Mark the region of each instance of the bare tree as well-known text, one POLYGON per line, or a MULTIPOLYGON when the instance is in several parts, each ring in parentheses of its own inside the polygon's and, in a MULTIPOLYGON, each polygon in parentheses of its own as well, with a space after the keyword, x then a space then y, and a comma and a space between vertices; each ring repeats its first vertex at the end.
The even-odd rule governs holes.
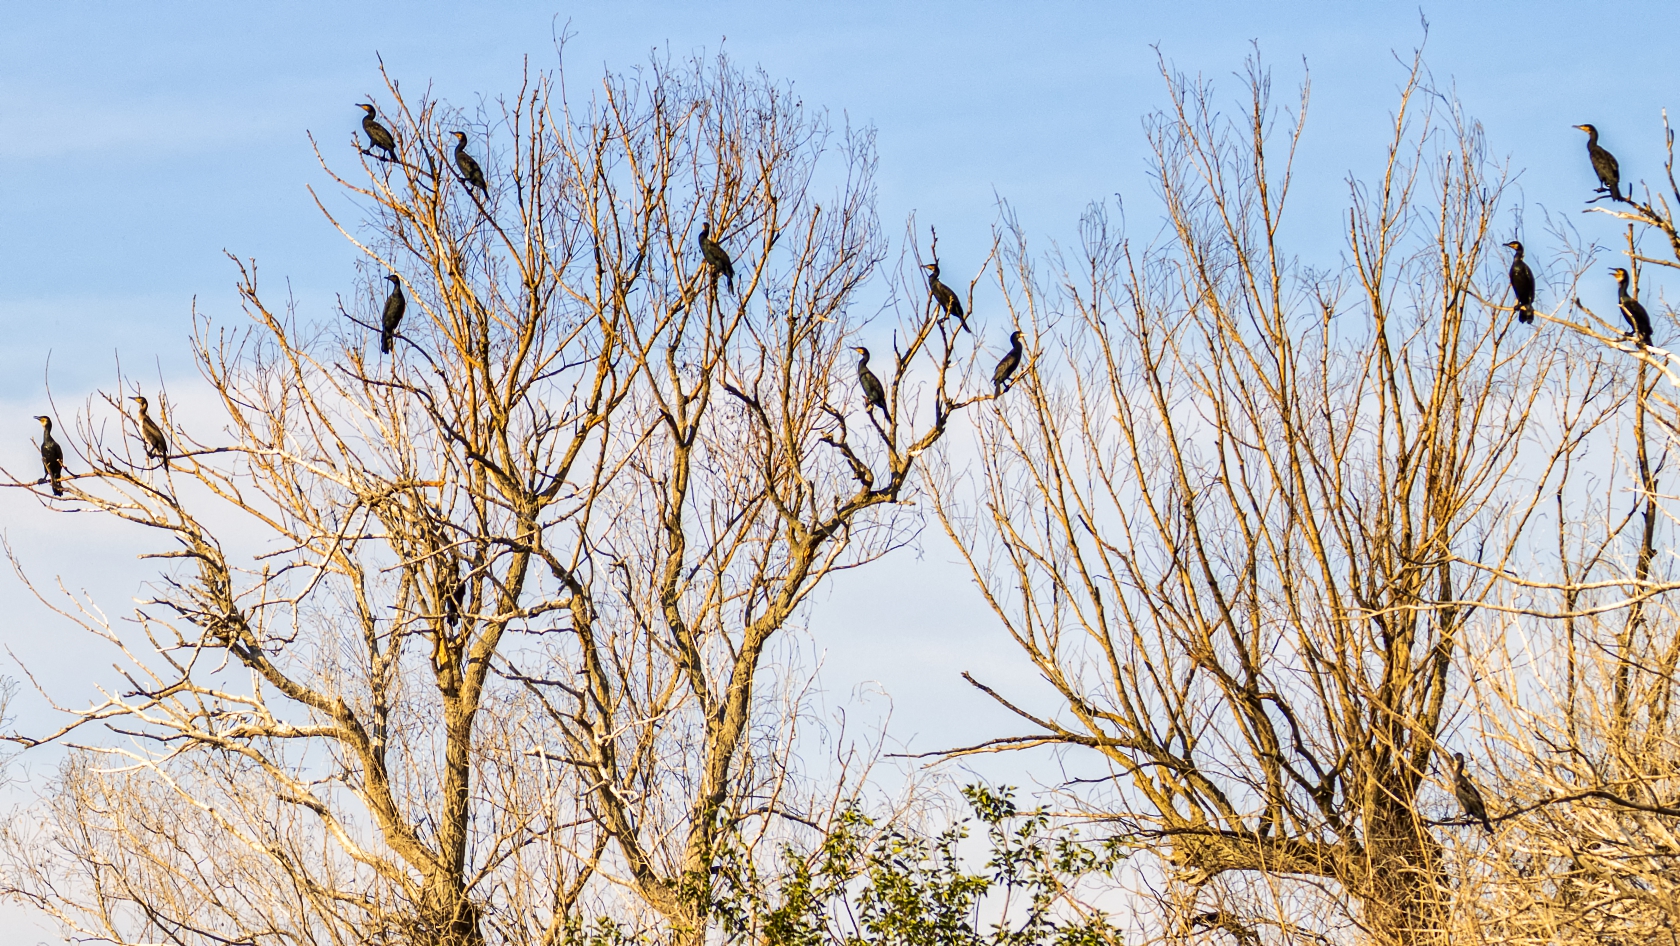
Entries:
MULTIPOLYGON (((870 135, 833 129, 784 87, 718 62, 655 62, 631 78, 609 75, 585 102, 541 75, 486 117, 388 89, 381 107, 394 152, 363 150, 359 175, 330 173, 363 218, 339 229, 366 257, 365 287, 331 324, 273 305, 246 263, 238 285, 254 325, 243 333, 200 318, 195 354, 225 427, 216 433, 167 424, 168 461, 146 462, 130 418, 108 425, 124 391, 92 399, 65 439, 74 461, 60 508, 90 510, 158 531, 159 589, 125 629, 67 603, 61 610, 123 653, 126 676, 54 734, 18 738, 78 747, 45 803, 43 823, 8 837, 7 892, 43 907, 80 935, 118 943, 560 943, 597 916, 648 924, 647 933, 694 945, 706 934, 714 863, 725 843, 750 845, 795 823, 822 828, 844 792, 805 781, 792 759, 800 682, 771 650, 824 577, 899 547, 915 530, 899 504, 957 404, 950 328, 923 310, 907 316, 874 367, 886 383, 886 411, 865 408, 848 353, 861 289, 878 278, 884 245, 874 216, 870 135), (399 323, 385 318, 386 273, 395 274, 407 301, 399 323), (732 260, 732 278, 696 241, 703 227, 732 260)), ((344 199, 320 200, 336 224, 344 199)))
MULTIPOLYGON (((1663 312, 1646 276, 1680 266, 1670 199, 1678 200, 1670 132, 1666 191, 1589 210, 1626 223, 1623 265, 1632 272, 1631 289, 1660 327, 1650 346, 1623 332, 1620 313, 1596 311, 1576 298, 1568 327, 1579 335, 1619 349, 1637 366, 1603 391, 1619 422, 1579 442, 1568 462, 1592 471, 1593 493, 1579 488, 1556 496, 1552 587, 1536 592, 1550 625, 1522 627, 1520 647, 1486 648, 1480 666, 1482 709, 1476 716, 1486 744, 1501 760, 1500 787, 1513 801, 1506 855, 1474 857, 1463 879, 1479 905, 1472 918, 1483 936, 1514 942, 1640 943, 1673 940, 1680 899, 1673 877, 1680 842, 1680 736, 1674 717, 1680 626, 1669 597, 1679 587, 1672 564, 1675 509, 1661 482, 1680 426, 1673 389, 1680 374, 1666 343, 1673 313, 1663 312), (1641 245, 1652 230, 1674 258, 1650 254, 1641 245)), ((1565 246, 1571 260, 1605 287, 1610 281, 1590 248, 1565 246)))
POLYGON ((1067 786, 1079 809, 1165 862, 1162 935, 1312 941, 1346 935, 1381 943, 1440 942, 1452 924, 1452 873, 1439 837, 1484 831, 1429 787, 1450 788, 1453 725, 1470 690, 1463 663, 1466 634, 1497 613, 1546 496, 1562 481, 1577 437, 1613 409, 1592 399, 1625 358, 1595 345, 1569 359, 1568 335, 1539 335, 1513 321, 1494 229, 1503 178, 1486 158, 1480 131, 1414 67, 1394 117, 1386 165, 1372 182, 1351 182, 1342 263, 1329 269, 1304 266, 1288 247, 1284 212, 1308 98, 1282 123, 1265 70, 1251 61, 1241 117, 1222 112, 1209 86, 1163 71, 1172 105, 1149 128, 1169 229, 1162 244, 1134 250, 1097 207, 1084 218, 1078 252, 1042 277, 1019 236, 1003 281, 1018 321, 1039 331, 1012 395, 981 416, 981 461, 971 475, 953 469, 938 487, 940 514, 1005 628, 1054 691, 1050 707, 971 681, 1018 716, 1027 730, 952 754, 1054 746, 1095 753, 1112 774, 1098 788, 1067 786))

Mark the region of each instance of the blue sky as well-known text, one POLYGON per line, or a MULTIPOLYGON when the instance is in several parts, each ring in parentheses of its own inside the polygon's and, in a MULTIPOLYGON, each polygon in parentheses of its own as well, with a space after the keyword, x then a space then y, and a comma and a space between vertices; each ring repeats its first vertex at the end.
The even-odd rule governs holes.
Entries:
MULTIPOLYGON (((1066 239, 1087 202, 1122 195, 1131 233, 1147 238, 1158 226, 1142 118, 1165 102, 1156 56, 1238 95, 1237 73, 1255 41, 1276 72, 1278 103, 1291 104, 1304 67, 1312 74, 1313 101, 1296 183, 1298 248, 1311 262, 1334 263, 1347 174, 1375 175, 1404 66, 1430 21, 1426 57, 1438 84, 1452 86, 1517 176, 1511 207, 1525 209, 1531 258, 1544 255, 1540 211, 1564 214, 1600 243, 1618 239, 1610 221, 1577 215, 1593 184, 1577 122, 1596 122, 1629 179, 1659 179, 1663 107, 1680 105, 1680 68, 1667 41, 1680 25, 1680 8, 1668 3, 1347 4, 1343 3, 684 3, 438 5, 434 4, 10 4, 0 36, 0 433, 0 465, 33 470, 33 415, 46 410, 46 366, 62 409, 114 378, 116 360, 148 380, 187 378, 191 306, 228 318, 238 315, 228 252, 257 259, 269 286, 286 279, 307 317, 355 282, 355 255, 319 214, 305 188, 325 185, 307 134, 346 161, 361 99, 381 91, 376 54, 396 78, 466 106, 516 90, 522 68, 552 69, 562 30, 569 81, 582 84, 644 62, 655 46, 679 56, 718 49, 794 84, 806 102, 878 130, 880 217, 896 239, 908 214, 939 227, 944 258, 980 257, 1005 199, 1037 240, 1066 239)), ((1025 673, 937 538, 891 567, 844 577, 824 597, 812 626, 836 700, 871 679, 893 696, 895 733, 921 750, 983 737, 1008 724, 956 677, 964 668, 997 680, 1025 673)), ((119 615, 148 571, 132 557, 141 541, 63 516, 45 517, 31 496, 0 492, 0 524, 37 577, 89 588, 119 615)), ((70 703, 93 695, 79 639, 0 575, 0 643, 35 663, 70 703)), ((1615 289, 1606 276, 1585 298, 1607 312, 1615 289)), ((25 718, 47 719, 40 701, 25 697, 25 718)))

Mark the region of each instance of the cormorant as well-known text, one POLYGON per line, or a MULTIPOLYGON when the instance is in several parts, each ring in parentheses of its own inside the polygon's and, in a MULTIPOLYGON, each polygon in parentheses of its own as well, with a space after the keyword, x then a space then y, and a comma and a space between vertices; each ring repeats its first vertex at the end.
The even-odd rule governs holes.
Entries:
POLYGON ((457 574, 453 579, 454 583, 445 595, 445 619, 447 626, 452 628, 459 625, 461 610, 464 605, 467 588, 466 582, 457 574))
POLYGON ((162 430, 149 416, 148 410, 149 406, 147 399, 141 395, 130 398, 139 404, 140 429, 145 446, 145 454, 149 458, 167 462, 168 456, 167 442, 162 430))
POLYGON ((1629 323, 1642 345, 1650 345, 1652 341, 1652 327, 1647 311, 1637 299, 1629 294, 1628 287, 1629 274, 1624 268, 1613 268, 1610 273, 1617 280, 1618 290, 1618 301, 1621 312, 1629 323))
POLYGON ((1624 200, 1619 191, 1619 167, 1616 158, 1609 152, 1598 144, 1598 132, 1595 126, 1588 124, 1581 124, 1574 127, 1587 133, 1588 137, 1587 148, 1591 162, 1601 186, 1599 192, 1608 192, 1613 199, 1620 201, 1624 200))
POLYGON ((870 356, 869 349, 856 345, 852 349, 861 355, 857 368, 859 384, 862 389, 868 406, 878 408, 886 415, 888 409, 883 386, 880 381, 867 366, 870 356))
POLYGON ((386 152, 389 160, 395 160, 395 141, 391 132, 377 120, 375 106, 368 104, 359 104, 358 107, 364 110, 366 114, 361 122, 363 130, 369 141, 370 149, 379 149, 386 152))
POLYGON ((50 480, 54 496, 63 496, 60 480, 63 473, 63 451, 51 435, 52 422, 49 416, 36 416, 35 419, 42 424, 43 430, 40 451, 43 468, 45 474, 38 483, 50 480))
POLYGON ((389 354, 392 350, 392 339, 406 310, 406 300, 401 289, 399 277, 394 274, 385 277, 392 285, 391 291, 385 302, 383 313, 381 341, 381 352, 389 354))
POLYGON ((454 151, 454 160, 464 179, 469 187, 476 186, 487 196, 487 183, 481 167, 471 155, 466 152, 467 134, 457 131, 452 133, 457 137, 458 141, 454 151))
POLYGON ((999 361, 994 371, 994 396, 1001 395, 1005 384, 1017 369, 1021 360, 1023 351, 1022 342, 1022 332, 1017 330, 1012 332, 1010 336, 1011 348, 999 361))
POLYGON ((1454 753, 1453 758, 1455 766, 1454 779, 1454 793, 1466 814, 1472 818, 1480 821, 1487 831, 1493 832, 1485 804, 1479 791, 1464 771, 1464 756, 1460 753, 1454 753))
POLYGON ((949 317, 958 318, 962 329, 970 331, 960 299, 955 292, 939 280, 940 267, 937 261, 923 266, 929 271, 928 280, 931 295, 938 307, 949 317))
POLYGON ((1514 251, 1514 257, 1509 270, 1509 281, 1515 297, 1517 318, 1522 323, 1532 323, 1534 319, 1533 303, 1535 292, 1535 284, 1532 272, 1524 260, 1524 247, 1519 241, 1512 241, 1504 245, 1514 251))
POLYGON ((733 267, 731 257, 720 244, 710 238, 710 222, 703 222, 698 237, 698 242, 702 252, 705 264, 712 269, 715 275, 721 275, 725 278, 729 291, 733 294, 733 267))

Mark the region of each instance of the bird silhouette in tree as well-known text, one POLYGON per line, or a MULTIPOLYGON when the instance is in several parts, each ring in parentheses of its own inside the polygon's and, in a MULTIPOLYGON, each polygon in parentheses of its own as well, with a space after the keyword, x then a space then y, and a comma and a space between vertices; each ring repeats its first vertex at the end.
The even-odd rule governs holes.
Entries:
POLYGON ((141 434, 145 447, 145 453, 148 458, 164 462, 168 460, 168 447, 166 438, 161 428, 149 415, 149 402, 144 396, 135 396, 130 399, 137 402, 139 411, 139 423, 141 434))
POLYGON ((1606 193, 1614 200, 1625 201, 1619 190, 1619 166, 1616 158, 1607 150, 1598 144, 1599 132, 1593 124, 1581 124, 1573 127, 1588 134, 1587 148, 1592 166, 1600 184, 1597 192, 1606 193))
POLYGON ((1629 291, 1629 272, 1621 268, 1615 268, 1610 271, 1618 284, 1618 304, 1621 311, 1641 345, 1647 346, 1652 343, 1653 332, 1649 316, 1644 306, 1629 291))
POLYGON ((453 154, 455 163, 468 187, 476 187, 487 196, 487 181, 480 165, 466 150, 467 134, 456 131, 457 144, 453 154))
POLYGON ((930 293, 937 306, 943 311, 946 317, 953 317, 958 320, 962 329, 972 332, 967 323, 965 313, 960 300, 956 293, 939 279, 941 265, 936 261, 923 266, 929 271, 928 278, 930 293))
POLYGON ((717 242, 710 238, 710 222, 704 222, 697 237, 705 264, 713 272, 713 283, 721 275, 725 280, 730 293, 734 294, 733 278, 734 274, 732 260, 727 251, 717 242))
POLYGON ((402 292, 399 277, 393 274, 385 277, 391 284, 391 290, 385 302, 382 318, 381 351, 388 354, 392 351, 393 338, 406 310, 406 299, 402 292))
POLYGON ((386 152, 385 160, 394 160, 396 156, 395 139, 391 132, 377 120, 375 106, 368 104, 359 104, 358 107, 364 110, 365 114, 361 122, 363 130, 369 141, 369 151, 376 149, 386 152))
POLYGON ((1005 385, 1018 368, 1023 355, 1022 332, 1016 330, 1011 333, 1010 338, 1011 348, 1000 360, 995 368, 993 377, 994 385, 994 396, 1002 395, 1005 385))
POLYGON ((884 387, 879 379, 868 367, 870 352, 866 347, 854 346, 853 350, 861 355, 857 368, 858 380, 868 407, 878 408, 884 416, 888 412, 884 387))
POLYGON ((45 475, 37 483, 50 481, 53 495, 62 497, 63 493, 60 481, 63 474, 63 450, 52 437, 52 419, 47 416, 37 416, 34 418, 42 424, 42 439, 40 445, 40 454, 45 475))
POLYGON ((1512 241, 1504 245, 1514 251, 1514 257, 1509 270, 1509 282, 1514 294, 1516 303, 1515 308, 1518 320, 1526 324, 1532 323, 1534 319, 1535 280, 1532 272, 1524 260, 1524 247, 1519 241, 1512 241))
POLYGON ((1462 753, 1455 753, 1453 757, 1454 765, 1454 793, 1462 808, 1468 816, 1480 822, 1486 831, 1492 832, 1486 806, 1481 794, 1464 770, 1465 761, 1462 753))

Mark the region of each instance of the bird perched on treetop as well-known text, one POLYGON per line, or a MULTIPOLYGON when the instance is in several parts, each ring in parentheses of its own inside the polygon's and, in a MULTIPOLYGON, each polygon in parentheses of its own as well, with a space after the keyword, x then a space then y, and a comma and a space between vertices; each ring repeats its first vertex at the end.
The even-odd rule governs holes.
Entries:
POLYGON ((135 396, 130 399, 139 404, 139 420, 141 433, 145 446, 146 457, 166 462, 168 458, 167 442, 162 430, 150 417, 148 412, 149 404, 144 396, 135 396))
POLYGON ((710 222, 703 222, 698 237, 698 241, 705 263, 713 272, 713 281, 719 275, 723 276, 730 292, 734 293, 732 259, 720 244, 710 238, 710 222))
POLYGON ((949 317, 954 317, 958 319, 962 329, 972 332, 967 323, 963 307, 957 294, 939 279, 940 264, 936 261, 923 266, 929 271, 928 280, 931 295, 937 306, 949 317))
POLYGON ((406 310, 406 300, 401 289, 399 277, 393 274, 385 277, 391 284, 391 291, 385 302, 382 321, 381 344, 381 352, 389 354, 392 350, 392 341, 398 326, 406 310))
POLYGON ((1012 332, 1010 336, 1011 348, 999 361, 994 371, 994 397, 1002 394, 1005 384, 1018 368, 1023 354, 1022 337, 1022 332, 1018 330, 1012 332))
POLYGON ((1619 191, 1619 167, 1616 158, 1609 152, 1598 144, 1598 130, 1591 124, 1581 124, 1574 127, 1587 133, 1588 137, 1587 148, 1591 162, 1601 186, 1598 192, 1608 192, 1613 199, 1620 201, 1625 200, 1619 191))
POLYGON ((376 119, 376 107, 370 104, 359 104, 358 107, 364 110, 365 114, 361 122, 363 130, 369 141, 370 149, 378 149, 386 152, 388 160, 395 160, 395 140, 391 132, 376 119))
POLYGON ((1533 323, 1534 316, 1535 281, 1531 270, 1524 260, 1524 249, 1521 243, 1513 240, 1504 245, 1514 250, 1514 257, 1509 270, 1509 281, 1515 297, 1517 318, 1521 323, 1533 323))
POLYGON ((467 137, 465 133, 457 131, 453 133, 458 139, 454 152, 454 160, 465 182, 471 187, 477 187, 487 195, 487 183, 481 167, 471 155, 466 152, 467 137))
POLYGON ((52 422, 49 416, 36 416, 35 419, 41 423, 43 429, 40 452, 45 475, 37 483, 50 480, 53 494, 58 497, 64 495, 59 481, 63 473, 63 451, 51 435, 52 422))
POLYGON ((1455 767, 1454 778, 1454 793, 1467 815, 1481 822, 1486 831, 1492 831, 1485 804, 1479 791, 1464 771, 1464 757, 1462 753, 1454 753, 1453 758, 1455 767))
POLYGON ((861 355, 857 366, 858 378, 867 406, 880 409, 884 415, 888 412, 884 389, 881 382, 867 366, 870 358, 869 349, 854 345, 853 350, 861 355))
POLYGON ((1628 290, 1629 275, 1626 269, 1615 268, 1610 271, 1612 276, 1617 280, 1619 308, 1642 345, 1650 345, 1652 341, 1652 326, 1646 309, 1628 290))

